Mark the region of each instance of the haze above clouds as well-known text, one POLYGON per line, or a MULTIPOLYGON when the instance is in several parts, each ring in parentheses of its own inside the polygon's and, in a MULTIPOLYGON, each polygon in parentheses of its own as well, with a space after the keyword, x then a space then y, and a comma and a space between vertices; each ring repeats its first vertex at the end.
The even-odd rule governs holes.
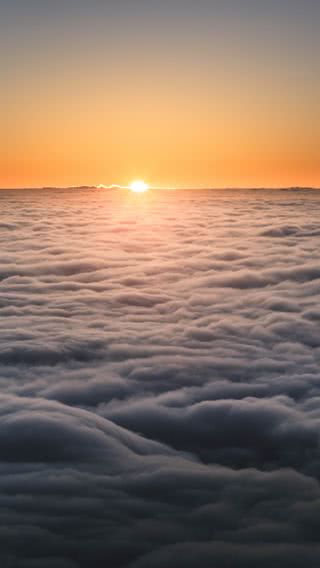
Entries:
POLYGON ((151 192, 140 197, 123 191, 83 190, 75 191, 1 191, 0 200, 1 345, 0 350, 1 390, 0 405, 1 505, 0 556, 3 567, 85 568, 89 565, 127 568, 268 567, 294 568, 317 565, 320 558, 318 527, 320 519, 320 451, 319 447, 320 405, 320 245, 320 194, 315 191, 203 191, 151 192))

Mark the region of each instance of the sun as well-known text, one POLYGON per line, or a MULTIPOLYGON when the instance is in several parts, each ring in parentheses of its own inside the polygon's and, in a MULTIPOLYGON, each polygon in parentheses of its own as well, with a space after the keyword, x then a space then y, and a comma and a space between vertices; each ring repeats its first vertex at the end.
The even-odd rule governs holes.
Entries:
POLYGON ((142 193, 148 191, 149 187, 144 181, 140 180, 136 180, 131 183, 129 187, 130 190, 136 193, 142 193))

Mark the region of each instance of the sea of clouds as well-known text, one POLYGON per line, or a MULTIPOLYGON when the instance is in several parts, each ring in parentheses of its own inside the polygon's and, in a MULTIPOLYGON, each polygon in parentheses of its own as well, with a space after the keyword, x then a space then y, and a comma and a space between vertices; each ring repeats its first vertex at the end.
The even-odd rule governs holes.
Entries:
POLYGON ((0 560, 3 568, 161 568, 286 568, 317 567, 320 560, 319 528, 320 518, 320 191, 154 191, 140 196, 119 190, 68 190, 0 192, 0 520, 0 560))

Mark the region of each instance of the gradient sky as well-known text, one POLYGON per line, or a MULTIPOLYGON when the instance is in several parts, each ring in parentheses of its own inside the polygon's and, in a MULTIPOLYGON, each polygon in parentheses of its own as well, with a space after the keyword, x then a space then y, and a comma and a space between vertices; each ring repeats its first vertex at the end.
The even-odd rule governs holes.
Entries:
POLYGON ((320 7, 318 0, 128 0, 10 0, 0 0, 0 82, 1 96, 0 187, 127 183, 140 177, 157 186, 235 186, 320 185, 320 71, 319 67, 320 39, 319 29, 320 7))

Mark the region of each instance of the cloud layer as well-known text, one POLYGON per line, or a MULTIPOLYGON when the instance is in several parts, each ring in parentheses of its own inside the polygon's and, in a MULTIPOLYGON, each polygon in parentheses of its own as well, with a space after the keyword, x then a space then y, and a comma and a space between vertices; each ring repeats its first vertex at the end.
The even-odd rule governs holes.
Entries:
POLYGON ((121 191, 85 190, 1 191, 0 258, 0 337, 0 502, 1 506, 0 557, 4 568, 81 568, 90 565, 125 568, 190 567, 301 567, 318 565, 320 558, 318 527, 320 520, 320 337, 319 333, 320 311, 320 195, 315 191, 175 191, 156 191, 140 196, 121 191))

